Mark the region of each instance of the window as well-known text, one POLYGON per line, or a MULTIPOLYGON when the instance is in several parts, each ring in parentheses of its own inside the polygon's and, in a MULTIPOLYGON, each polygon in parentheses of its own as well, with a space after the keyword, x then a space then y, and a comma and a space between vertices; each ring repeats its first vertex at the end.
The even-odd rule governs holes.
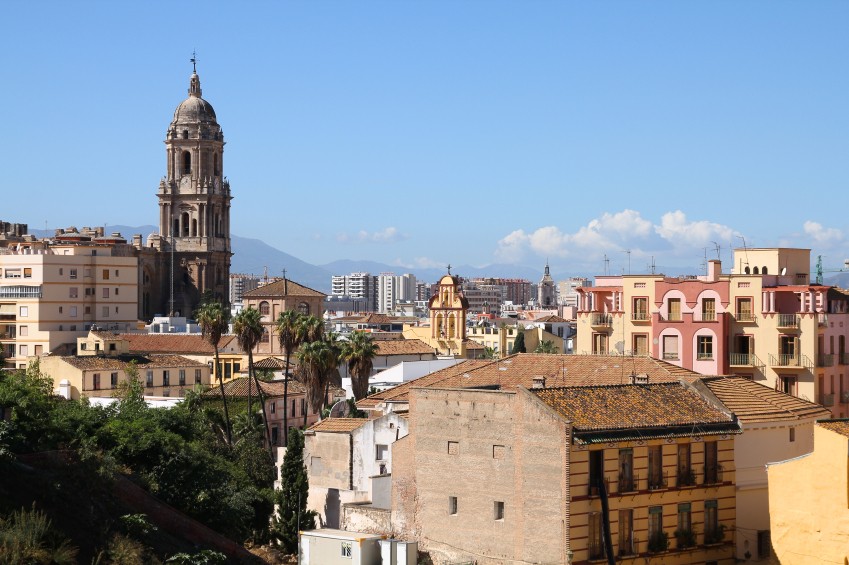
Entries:
POLYGON ((269 303, 266 301, 264 301, 260 303, 259 308, 260 314, 264 316, 269 314, 269 303))
POLYGON ((93 288, 85 288, 85 296, 94 296, 94 291, 96 290, 93 288))
POLYGON ((102 290, 102 297, 105 298, 109 298, 110 294, 110 289, 107 287, 103 287, 102 290))
POLYGON ((668 321, 681 321, 681 302, 680 298, 668 298, 668 321))
POLYGON ((504 459, 506 451, 505 445, 493 445, 493 459, 504 459))
POLYGON ((706 500, 704 504, 704 544, 718 543, 722 538, 722 533, 719 527, 717 509, 717 500, 706 500))
MULTIPOLYGON (((59 306, 58 309, 59 314, 62 314, 63 312, 63 306, 59 306)), ((61 326, 60 329, 61 331, 61 326)))
POLYGON ((268 329, 265 327, 262 328, 261 338, 261 342, 264 343, 269 343, 270 341, 270 335, 268 329))
POLYGON ((19 327, 19 336, 24 337, 28 336, 28 326, 23 325, 19 327))
POLYGON ((321 457, 311 456, 310 461, 310 467, 311 473, 315 475, 320 474, 323 470, 322 460, 321 457))
POLYGON ((76 306, 71 306, 69 310, 69 316, 72 317, 77 317, 78 313, 78 307, 76 306))
POLYGON ((376 444, 376 454, 375 459, 378 461, 383 461, 387 460, 388 456, 388 445, 382 444, 376 444))
POLYGON ((619 473, 618 478, 619 492, 631 492, 635 490, 633 470, 633 450, 629 448, 630 449, 619 449, 619 473))
POLYGON ((649 508, 649 518, 648 527, 649 547, 650 551, 658 546, 656 541, 663 536, 663 506, 653 506, 649 508))
POLYGON ((112 388, 116 388, 118 383, 118 373, 116 372, 112 372, 110 376, 110 385, 112 388))
POLYGON ((716 303, 714 298, 703 298, 702 303, 702 321, 716 321, 716 303))
POLYGON ((276 402, 273 401, 269 403, 269 409, 270 413, 275 414, 276 414, 276 402))
POLYGON ((790 427, 789 430, 789 441, 791 442, 795 442, 795 429, 794 427, 790 427))
POLYGON ((272 445, 277 445, 278 441, 279 434, 279 430, 278 426, 275 426, 271 428, 271 441, 272 445))
POLYGON ((116 296, 119 295, 119 287, 115 287, 114 289, 114 293, 116 296))
POLYGON ((305 302, 300 302, 298 306, 298 310, 301 314, 308 315, 310 314, 310 305, 305 302))
POLYGON ((78 270, 76 269, 69 269, 69 275, 70 279, 77 279, 78 275, 78 270))
POLYGON ((102 272, 103 277, 103 280, 109 280, 110 276, 110 273, 108 269, 104 269, 102 272))
POLYGON ((633 298, 633 311, 632 320, 637 321, 645 321, 649 319, 648 310, 648 298, 645 297, 633 298))
POLYGON ((752 321, 754 320, 752 304, 752 298, 738 298, 736 306, 737 306, 737 317, 739 321, 752 321))
POLYGON ((43 346, 41 345, 35 345, 34 348, 34 355, 37 356, 41 356, 43 353, 43 346))
POLYGON ((305 415, 307 412, 307 405, 306 400, 307 399, 303 398, 300 401, 300 412, 301 416, 305 415))
POLYGON ((119 276, 119 270, 117 269, 115 269, 114 274, 117 279, 119 276))
POLYGON ((793 396, 796 396, 797 386, 797 376, 779 376, 778 387, 780 391, 793 396))
POLYGON ((695 485, 695 478, 691 466, 691 445, 688 443, 678 444, 678 487, 695 485))
POLYGON ((20 306, 19 313, 20 317, 28 317, 28 306, 20 306))
POLYGON ((99 373, 95 373, 94 375, 93 373, 93 390, 99 390, 100 388, 100 375, 99 373))
POLYGON ((348 558, 352 557, 352 542, 341 542, 341 556, 348 558))
POLYGON ((293 417, 296 416, 296 400, 293 399, 291 402, 291 408, 290 412, 289 417, 293 417))
POLYGON ((447 447, 447 451, 449 455, 458 455, 459 453, 459 442, 455 441, 448 441, 447 447))
MULTIPOLYGON (((91 307, 89 306, 85 306, 84 313, 86 315, 90 315, 91 313, 91 307)), ((90 329, 89 328, 87 324, 86 330, 90 329)))
POLYGON ((69 290, 69 298, 77 298, 78 296, 78 287, 70 287, 69 290))
POLYGON ((697 336, 697 360, 709 360, 713 359, 713 341, 712 336, 697 336))
POLYGON ((679 360, 678 351, 678 335, 665 335, 663 338, 663 359, 668 360, 679 360))
POLYGON ((504 501, 494 501, 494 520, 500 521, 504 520, 504 501))
POLYGON ((449 496, 448 505, 448 511, 449 515, 458 515, 458 500, 456 496, 449 496))
POLYGON ((178 378, 179 386, 185 386, 186 382, 186 374, 185 369, 179 369, 178 374, 178 378))
POLYGON ((592 349, 592 354, 608 354, 608 338, 607 334, 595 333, 593 334, 592 349))
POLYGON ((589 496, 597 496, 600 494, 600 490, 606 486, 604 483, 604 451, 600 449, 591 451, 589 455, 589 496))
POLYGON ((589 512, 589 520, 588 559, 595 560, 603 559, 605 555, 603 539, 602 516, 601 512, 589 512))
POLYGON ((19 356, 24 357, 28 356, 28 345, 20 345, 19 348, 19 356))
POLYGON ((716 484, 718 482, 718 472, 719 468, 718 463, 718 456, 717 441, 706 441, 704 444, 704 460, 705 464, 704 473, 704 484, 716 484))
POLYGON ((23 270, 23 274, 24 278, 32 278, 32 269, 30 268, 24 268, 23 270))
POLYGON ((170 378, 169 371, 167 370, 163 370, 163 386, 169 386, 170 384, 170 378))
POLYGON ((106 318, 109 317, 109 307, 107 306, 103 306, 102 309, 102 317, 106 318))
POLYGON ((152 387, 153 385, 153 371, 151 370, 147 370, 146 375, 146 386, 148 387, 152 387))
POLYGON ((619 511, 619 519, 618 526, 619 532, 618 547, 620 556, 633 554, 633 509, 623 509, 619 511))
POLYGON ((633 334, 633 351, 634 355, 644 356, 648 355, 648 347, 649 339, 647 334, 633 334))
POLYGON ((693 539, 691 515, 691 503, 678 503, 678 512, 677 529, 675 533, 678 548, 690 547, 695 545, 695 539, 693 539))

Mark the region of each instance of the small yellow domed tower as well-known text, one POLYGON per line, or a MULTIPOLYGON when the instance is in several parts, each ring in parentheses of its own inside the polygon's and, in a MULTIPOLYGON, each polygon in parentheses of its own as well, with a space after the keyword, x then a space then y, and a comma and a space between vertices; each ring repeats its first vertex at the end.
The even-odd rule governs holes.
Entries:
POLYGON ((429 304, 431 335, 432 343, 436 344, 441 354, 454 355, 466 357, 466 317, 468 309, 468 301, 460 289, 460 278, 450 274, 450 266, 447 273, 439 280, 437 292, 430 299, 429 304))

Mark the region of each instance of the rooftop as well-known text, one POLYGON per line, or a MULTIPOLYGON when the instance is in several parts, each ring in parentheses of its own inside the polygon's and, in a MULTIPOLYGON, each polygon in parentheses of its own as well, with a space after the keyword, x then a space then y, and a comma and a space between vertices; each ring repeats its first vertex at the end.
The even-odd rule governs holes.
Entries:
POLYGON ((791 421, 810 418, 830 418, 830 412, 818 404, 777 391, 764 385, 742 377, 706 377, 701 380, 720 401, 730 410, 735 413, 741 422, 746 423, 769 422, 787 420, 791 421))
POLYGON ((207 367, 206 364, 177 355, 165 354, 154 354, 150 355, 88 356, 64 356, 60 358, 77 369, 88 370, 124 370, 130 362, 135 361, 139 370, 154 368, 166 368, 189 367, 194 368, 207 367))
MULTIPOLYGON (((126 333, 119 336, 129 343, 129 351, 142 353, 168 353, 214 355, 214 347, 199 334, 161 334, 139 333, 126 333)), ((232 335, 224 335, 218 345, 219 352, 229 346, 236 337, 232 335)))
POLYGON ((817 425, 844 436, 849 437, 849 420, 845 419, 831 419, 817 422, 817 425))
POLYGON ((288 279, 283 279, 254 289, 243 294, 243 298, 261 298, 266 297, 271 298, 292 296, 295 297, 318 297, 325 298, 326 294, 316 290, 307 287, 288 279))
POLYGON ((435 349, 418 339, 404 339, 402 340, 374 340, 377 347, 377 355, 414 355, 427 354, 436 355, 435 349))
POLYGON ((349 433, 369 422, 369 420, 364 418, 327 418, 316 423, 309 428, 309 431, 317 432, 340 433, 349 433))

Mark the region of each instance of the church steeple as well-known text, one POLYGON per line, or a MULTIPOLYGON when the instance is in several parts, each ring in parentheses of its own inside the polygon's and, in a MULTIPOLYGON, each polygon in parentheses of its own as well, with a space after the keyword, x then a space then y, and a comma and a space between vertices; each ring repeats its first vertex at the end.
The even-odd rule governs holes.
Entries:
POLYGON ((189 96, 194 97, 202 98, 202 92, 199 77, 195 71, 190 78, 190 85, 188 91, 189 96))

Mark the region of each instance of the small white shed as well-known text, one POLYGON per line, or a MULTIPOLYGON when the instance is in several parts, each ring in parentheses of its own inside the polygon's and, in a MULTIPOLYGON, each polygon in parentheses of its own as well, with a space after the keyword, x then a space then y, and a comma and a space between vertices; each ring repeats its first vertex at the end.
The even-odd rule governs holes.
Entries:
POLYGON ((299 565, 381 565, 382 561, 380 543, 382 535, 346 531, 334 529, 319 529, 301 532, 300 554, 299 565))

